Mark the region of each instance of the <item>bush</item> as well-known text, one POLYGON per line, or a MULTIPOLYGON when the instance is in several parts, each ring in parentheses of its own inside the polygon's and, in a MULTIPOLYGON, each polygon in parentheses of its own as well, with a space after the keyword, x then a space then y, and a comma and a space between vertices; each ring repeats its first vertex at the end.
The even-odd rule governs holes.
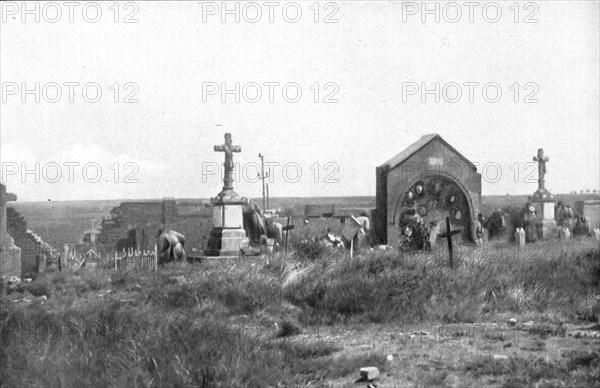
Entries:
POLYGON ((50 297, 51 293, 51 287, 50 283, 47 278, 42 276, 33 281, 25 286, 24 289, 28 292, 37 297, 45 295, 45 296, 50 297))

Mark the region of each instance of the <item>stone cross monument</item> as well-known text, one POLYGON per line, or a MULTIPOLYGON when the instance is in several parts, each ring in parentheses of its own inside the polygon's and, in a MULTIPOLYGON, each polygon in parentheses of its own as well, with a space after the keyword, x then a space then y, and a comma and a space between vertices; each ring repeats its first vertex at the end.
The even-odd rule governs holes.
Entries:
POLYGON ((541 147, 536 154, 538 155, 533 157, 533 161, 538 162, 538 188, 529 199, 536 208, 538 219, 536 223, 536 227, 539 238, 545 239, 554 235, 556 231, 556 224, 554 211, 555 201, 554 195, 549 192, 545 186, 546 164, 550 159, 544 155, 544 151, 541 147))
POLYGON ((235 166, 233 160, 233 153, 241 153, 241 147, 232 145, 231 134, 227 133, 225 135, 225 143, 222 145, 214 145, 214 152, 225 152, 224 173, 224 184, 222 193, 228 191, 233 191, 233 178, 232 174, 235 166))
POLYGON ((15 246, 13 238, 7 233, 7 221, 6 206, 8 201, 16 201, 17 197, 15 194, 6 192, 6 186, 0 183, 0 276, 5 277, 16 276, 20 278, 22 266, 21 259, 21 249, 15 246))
POLYGON ((233 154, 241 152, 241 147, 232 145, 231 134, 225 133, 225 144, 214 146, 214 152, 225 152, 224 173, 224 185, 222 190, 216 197, 211 199, 213 206, 213 228, 208 243, 208 248, 204 251, 205 256, 222 257, 239 257, 249 244, 246 232, 243 227, 243 214, 244 206, 248 205, 248 200, 239 196, 233 189, 233 173, 234 169, 233 154))

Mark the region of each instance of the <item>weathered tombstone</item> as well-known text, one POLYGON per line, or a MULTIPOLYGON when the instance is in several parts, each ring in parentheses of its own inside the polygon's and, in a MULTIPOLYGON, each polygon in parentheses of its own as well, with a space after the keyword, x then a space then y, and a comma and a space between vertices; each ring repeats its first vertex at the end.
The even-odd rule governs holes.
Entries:
POLYGON ((232 145, 231 134, 225 133, 225 144, 214 146, 214 152, 225 152, 224 175, 224 185, 222 190, 216 197, 211 199, 213 207, 213 227, 208 242, 208 248, 204 252, 205 256, 220 257, 239 257, 249 247, 249 241, 246 236, 246 232, 243 227, 243 207, 248 204, 248 200, 239 196, 233 189, 233 172, 234 168, 233 153, 241 152, 241 147, 232 145))
POLYGON ((559 229, 559 239, 561 239, 568 240, 570 237, 570 232, 569 228, 565 227, 563 227, 559 229))
POLYGON ((600 241, 600 228, 596 228, 595 230, 594 228, 594 235, 597 240, 600 241))
POLYGON ((27 230, 25 234, 21 249, 22 249, 22 261, 21 259, 22 266, 21 271, 23 277, 31 278, 35 278, 38 270, 39 256, 39 244, 38 242, 39 238, 31 230, 27 230))
POLYGON ((361 242, 364 237, 364 231, 361 223, 355 216, 350 216, 348 220, 344 223, 344 227, 341 233, 345 240, 344 242, 349 244, 351 255, 352 258, 353 253, 359 250, 361 242), (363 230, 363 233, 361 235, 361 230, 363 230))
POLYGON ((17 197, 15 194, 6 192, 6 186, 0 183, 0 277, 8 277, 15 276, 21 278, 22 274, 21 254, 21 250, 19 247, 15 246, 13 238, 7 232, 6 206, 8 201, 16 201, 17 197))
POLYGON ((575 202, 575 211, 580 215, 584 217, 588 220, 590 231, 596 228, 600 228, 600 200, 587 200, 585 201, 579 201, 575 202))
POLYGON ((364 367, 360 369, 360 377, 359 382, 369 382, 379 378, 380 377, 380 373, 378 368, 376 367, 364 367))
POLYGON ((544 156, 544 152, 541 147, 538 151, 537 156, 533 157, 533 161, 538 162, 538 188, 530 198, 529 198, 536 208, 539 218, 536 222, 536 226, 538 238, 542 239, 546 239, 553 236, 556 230, 555 211, 554 212, 555 204, 554 195, 552 194, 546 189, 545 184, 546 164, 549 160, 549 158, 544 156))
POLYGON ((525 230, 521 227, 517 227, 515 231, 514 236, 516 245, 520 248, 522 248, 525 246, 526 240, 525 230))

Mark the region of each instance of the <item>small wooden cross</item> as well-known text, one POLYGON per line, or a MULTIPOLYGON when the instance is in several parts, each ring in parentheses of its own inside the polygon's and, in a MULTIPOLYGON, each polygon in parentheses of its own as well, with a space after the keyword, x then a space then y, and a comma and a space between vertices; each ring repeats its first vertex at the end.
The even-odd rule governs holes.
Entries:
POLYGON ((453 257, 452 236, 456 234, 460 233, 460 230, 451 230, 450 222, 450 218, 446 216, 446 233, 440 234, 440 237, 445 238, 447 238, 449 255, 449 263, 451 268, 454 268, 453 257))
POLYGON ((225 137, 225 143, 222 145, 214 145, 214 152, 225 152, 224 175, 224 190, 231 190, 233 187, 233 178, 232 173, 234 169, 233 156, 234 152, 238 153, 241 152, 241 147, 232 145, 231 134, 226 132, 225 137))

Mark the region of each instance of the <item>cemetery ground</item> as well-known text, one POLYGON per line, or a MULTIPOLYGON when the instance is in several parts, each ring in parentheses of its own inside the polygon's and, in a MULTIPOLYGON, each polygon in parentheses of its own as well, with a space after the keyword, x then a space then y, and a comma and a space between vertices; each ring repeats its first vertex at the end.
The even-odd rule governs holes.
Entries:
POLYGON ((25 293, 11 293, 0 298, 0 387, 322 387, 365 387, 367 382, 355 383, 360 367, 377 366, 382 376, 375 383, 382 387, 491 386, 585 387, 600 384, 600 250, 597 240, 588 238, 532 244, 519 251, 507 242, 493 242, 483 247, 461 245, 456 252, 458 266, 451 270, 442 243, 435 252, 411 254, 380 250, 363 252, 350 259, 347 252, 326 249, 312 243, 295 243, 295 249, 268 257, 229 259, 208 259, 199 263, 173 263, 154 271, 118 271, 107 268, 46 273, 24 287, 25 293))

